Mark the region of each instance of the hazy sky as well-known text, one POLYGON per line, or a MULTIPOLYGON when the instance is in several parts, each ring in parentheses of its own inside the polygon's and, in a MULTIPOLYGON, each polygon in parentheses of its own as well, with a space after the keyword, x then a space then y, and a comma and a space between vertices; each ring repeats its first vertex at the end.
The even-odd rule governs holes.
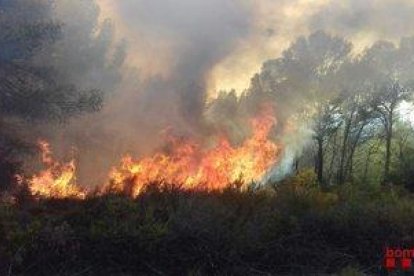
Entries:
POLYGON ((183 63, 182 59, 195 59, 191 55, 205 54, 204 58, 209 60, 198 61, 204 72, 210 94, 215 90, 235 88, 240 91, 248 86, 251 76, 260 69, 262 62, 270 58, 275 58, 297 37, 316 30, 323 30, 344 36, 355 44, 358 51, 369 45, 377 39, 398 40, 400 36, 414 35, 414 0, 150 0, 98 0, 105 15, 113 18, 120 35, 128 37, 130 48, 129 62, 139 67, 143 76, 163 75, 167 76, 176 69, 175 63, 183 63), (195 51, 201 47, 201 51, 195 51))

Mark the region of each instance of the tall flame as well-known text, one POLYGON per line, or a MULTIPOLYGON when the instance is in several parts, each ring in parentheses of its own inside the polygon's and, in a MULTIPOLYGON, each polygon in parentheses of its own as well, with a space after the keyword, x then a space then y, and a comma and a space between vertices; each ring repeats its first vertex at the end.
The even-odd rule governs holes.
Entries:
POLYGON ((168 153, 160 152, 136 161, 130 156, 123 157, 120 168, 113 168, 110 174, 110 183, 103 187, 104 192, 110 191, 126 193, 134 197, 140 194, 149 183, 167 183, 171 185, 178 185, 186 189, 195 189, 210 190, 223 189, 228 185, 237 181, 245 183, 260 180, 274 164, 280 152, 280 147, 268 139, 269 133, 276 121, 268 110, 258 118, 251 121, 253 135, 238 147, 233 147, 227 138, 222 137, 214 148, 204 150, 196 142, 189 140, 172 139, 169 143, 172 150, 168 153))
POLYGON ((76 171, 75 160, 65 163, 61 163, 53 159, 53 155, 51 151, 50 146, 46 141, 39 141, 39 146, 42 152, 42 162, 46 168, 46 169, 35 175, 29 180, 29 189, 32 194, 40 197, 57 198, 77 198, 81 199, 85 198, 86 194, 80 187, 76 185, 76 171))
MULTIPOLYGON (((129 155, 122 158, 120 167, 114 167, 110 173, 108 183, 100 189, 102 193, 113 192, 124 193, 136 198, 149 184, 164 183, 186 189, 201 190, 220 190, 235 182, 246 185, 254 181, 259 181, 268 172, 278 159, 281 149, 279 145, 269 140, 269 133, 276 122, 270 109, 265 109, 262 115, 255 119, 251 120, 252 135, 237 147, 233 146, 226 137, 220 137, 214 147, 206 149, 194 141, 174 138, 170 138, 168 142, 169 150, 158 152, 151 156, 135 160, 129 155)), ((42 152, 42 162, 46 169, 35 175, 28 180, 30 192, 34 195, 49 198, 73 198, 84 199, 87 195, 86 191, 79 187, 76 182, 76 168, 74 159, 66 163, 59 162, 54 159, 49 143, 40 140, 39 145, 42 152)))

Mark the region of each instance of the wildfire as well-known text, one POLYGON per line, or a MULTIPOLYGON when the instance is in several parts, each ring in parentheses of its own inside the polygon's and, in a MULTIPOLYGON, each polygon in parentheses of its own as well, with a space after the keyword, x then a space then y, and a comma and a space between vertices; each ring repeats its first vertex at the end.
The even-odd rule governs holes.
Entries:
POLYGON ((276 122, 269 112, 265 112, 260 117, 252 120, 252 136, 237 147, 233 147, 225 136, 220 138, 216 146, 210 149, 204 150, 200 145, 193 141, 174 139, 170 139, 170 153, 160 152, 136 161, 130 156, 123 157, 120 168, 113 168, 110 174, 110 183, 103 187, 103 192, 112 191, 125 193, 135 197, 150 183, 167 183, 171 185, 180 185, 183 189, 208 190, 224 189, 228 184, 238 181, 245 183, 260 180, 264 175, 275 163, 280 152, 280 147, 268 139, 269 133, 276 122))
MULTIPOLYGON (((164 183, 185 189, 200 190, 220 190, 236 182, 247 185, 262 178, 276 162, 280 154, 281 147, 269 139, 269 133, 276 121, 267 108, 260 117, 251 120, 252 135, 237 147, 233 146, 226 137, 220 137, 214 147, 206 149, 194 141, 174 138, 170 138, 168 142, 168 150, 158 152, 151 156, 135 160, 129 155, 122 158, 120 166, 111 170, 108 183, 100 189, 102 194, 113 192, 123 193, 133 197, 137 196, 150 184, 160 184, 164 183)), ((88 193, 76 184, 76 167, 73 158, 70 162, 64 163, 56 161, 47 142, 41 141, 39 145, 42 152, 42 162, 46 169, 28 179, 29 189, 33 195, 50 198, 73 198, 84 199, 88 193)))
POLYGON ((67 163, 61 163, 54 160, 49 144, 44 141, 40 141, 39 146, 42 152, 42 162, 46 168, 46 169, 35 175, 28 181, 30 192, 34 195, 42 197, 55 198, 77 198, 81 199, 85 198, 86 194, 76 183, 76 168, 74 159, 67 163))

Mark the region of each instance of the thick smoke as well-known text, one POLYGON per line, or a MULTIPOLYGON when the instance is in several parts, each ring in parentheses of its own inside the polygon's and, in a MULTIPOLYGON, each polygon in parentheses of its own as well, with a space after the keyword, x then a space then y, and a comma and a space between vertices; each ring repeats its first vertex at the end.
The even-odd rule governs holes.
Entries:
MULTIPOLYGON (((144 83, 145 88, 141 91, 140 104, 147 111, 149 120, 166 120, 175 128, 179 127, 181 131, 199 132, 203 121, 202 116, 206 99, 206 87, 208 78, 212 68, 233 50, 237 41, 241 39, 248 34, 250 16, 245 7, 241 4, 231 0, 216 0, 208 1, 198 0, 168 1, 138 1, 126 0, 118 5, 119 16, 129 28, 130 32, 139 33, 141 41, 145 39, 145 43, 157 47, 161 44, 168 45, 168 48, 163 50, 168 51, 169 59, 164 65, 168 74, 144 83)), ((150 58, 155 60, 161 56, 155 54, 150 58)), ((140 68, 143 72, 146 68, 140 68)))
MULTIPOLYGON (((208 128, 203 117, 207 95, 206 88, 210 72, 214 66, 232 52, 236 44, 250 33, 251 15, 247 7, 240 3, 230 0, 219 0, 147 1, 126 0, 111 3, 111 13, 101 15, 102 20, 109 15, 113 18, 119 38, 126 37, 129 50, 126 61, 128 65, 123 72, 123 82, 112 95, 107 95, 103 110, 98 113, 76 118, 61 131, 56 131, 46 138, 52 140, 52 144, 57 146, 60 152, 66 152, 73 146, 79 148, 77 159, 79 163, 79 183, 100 184, 104 181, 111 166, 118 164, 120 157, 127 153, 137 156, 150 153, 156 147, 162 146, 164 139, 163 135, 171 129, 175 135, 188 136, 201 139, 207 136, 208 128)), ((62 17, 64 23, 71 23, 67 17, 62 17)), ((112 86, 108 85, 103 90, 112 90, 112 86)))
POLYGON ((368 0, 364 1, 352 0, 294 0, 290 1, 280 0, 259 0, 250 2, 253 15, 252 26, 253 30, 246 39, 239 43, 232 53, 214 68, 213 86, 217 89, 229 89, 234 88, 241 92, 249 86, 249 78, 258 71, 265 60, 277 58, 297 37, 321 30, 343 37, 351 41, 355 46, 355 51, 359 52, 370 46, 377 40, 388 40, 397 41, 403 36, 410 36, 414 34, 413 23, 414 2, 409 0, 368 0))
POLYGON ((414 3, 409 0, 369 0, 365 1, 349 0, 295 0, 291 1, 281 0, 193 1, 134 1, 130 0, 120 1, 99 0, 104 10, 110 10, 109 14, 116 20, 122 32, 128 35, 131 45, 130 60, 142 68, 141 75, 165 74, 176 67, 170 65, 183 57, 183 42, 198 37, 190 46, 204 46, 199 44, 205 35, 212 44, 219 39, 223 44, 221 48, 214 47, 213 63, 214 67, 211 72, 210 93, 214 94, 215 90, 236 88, 240 92, 248 87, 251 76, 258 71, 265 60, 275 58, 298 37, 319 30, 327 31, 351 40, 358 50, 362 50, 379 39, 396 40, 403 36, 413 35, 414 31, 411 26, 414 3), (226 42, 231 42, 232 47, 229 52, 226 42))
MULTIPOLYGON (((300 0, 289 1, 285 0, 127 0, 119 1, 99 0, 103 12, 109 12, 101 17, 112 16, 119 36, 127 39, 129 47, 127 63, 137 71, 126 68, 123 76, 124 82, 113 96, 107 98, 103 112, 76 121, 59 137, 65 137, 67 144, 78 146, 80 140, 89 151, 80 153, 80 166, 85 172, 80 174, 91 178, 91 172, 105 172, 125 153, 148 153, 162 141, 161 131, 169 127, 179 134, 204 137, 208 132, 203 116, 208 93, 214 94, 222 88, 237 88, 239 93, 248 88, 251 78, 266 60, 275 58, 298 37, 321 29, 349 39, 360 48, 366 47, 378 39, 394 39, 406 35, 412 35, 414 30, 409 29, 414 3, 408 0, 374 0, 360 1, 318 0, 314 1, 300 0)), ((306 142, 304 132, 291 141, 306 142)), ((287 145, 295 154, 301 150, 295 145, 287 145)), ((287 168, 290 162, 284 162, 287 168)))
POLYGON ((412 15, 414 12, 414 2, 409 0, 367 0, 363 1, 353 0, 345 1, 332 1, 323 9, 310 18, 309 25, 311 29, 322 29, 328 31, 334 32, 350 39, 357 45, 366 46, 370 44, 375 40, 379 40, 384 39, 397 41, 403 36, 409 36, 414 34, 414 29, 411 27, 414 22, 412 15))

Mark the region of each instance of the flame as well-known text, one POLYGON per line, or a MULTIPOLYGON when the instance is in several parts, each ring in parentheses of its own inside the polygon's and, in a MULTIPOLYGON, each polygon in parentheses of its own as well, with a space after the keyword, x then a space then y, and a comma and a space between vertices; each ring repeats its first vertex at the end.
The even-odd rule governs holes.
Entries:
POLYGON ((200 190, 215 190, 222 189, 235 182, 248 183, 260 180, 275 163, 280 153, 280 146, 268 139, 269 133, 276 122, 269 109, 266 109, 261 116, 251 121, 253 135, 246 140, 238 147, 233 147, 226 137, 221 137, 215 147, 205 150, 194 141, 171 138, 169 144, 171 149, 169 153, 161 152, 156 153, 152 156, 143 158, 135 161, 130 155, 124 157, 119 168, 113 168, 110 174, 110 182, 103 187, 103 192, 115 192, 126 193, 134 197, 140 194, 149 183, 167 183, 171 185, 178 185, 182 188, 200 190))
MULTIPOLYGON (((137 196, 150 184, 167 184, 185 189, 213 191, 211 190, 220 190, 234 183, 239 183, 242 188, 255 181, 260 181, 270 169, 274 166, 280 155, 282 147, 269 139, 269 134, 276 121, 270 108, 265 108, 261 115, 251 121, 252 135, 237 147, 233 146, 226 137, 219 137, 215 147, 206 149, 191 139, 180 139, 173 137, 168 137, 168 150, 158 152, 151 156, 136 160, 129 155, 122 158, 120 166, 111 169, 108 183, 100 188, 101 194, 112 192, 123 193, 133 197, 137 196)), ((49 143, 45 141, 40 141, 39 146, 42 153, 42 163, 47 168, 28 179, 29 189, 32 195, 49 198, 73 198, 84 199, 88 193, 76 184, 76 168, 74 159, 66 163, 59 162, 54 159, 49 143)))
POLYGON ((49 198, 76 198, 83 199, 86 197, 86 193, 80 187, 76 185, 76 171, 75 160, 73 159, 69 162, 65 163, 61 163, 53 159, 53 155, 48 142, 44 141, 39 141, 38 143, 42 153, 42 162, 46 168, 46 169, 35 175, 28 180, 29 189, 32 195, 49 198))

